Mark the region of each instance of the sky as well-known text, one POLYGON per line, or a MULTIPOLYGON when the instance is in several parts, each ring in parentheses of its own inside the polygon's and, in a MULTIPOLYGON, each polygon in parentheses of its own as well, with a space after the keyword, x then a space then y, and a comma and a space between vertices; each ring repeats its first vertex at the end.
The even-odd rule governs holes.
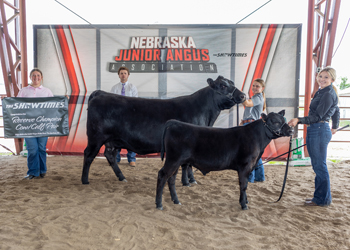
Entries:
MULTIPOLYGON (((303 93, 305 80, 306 43, 308 4, 308 0, 295 0, 291 1, 281 0, 251 0, 247 1, 235 0, 218 0, 214 1, 210 0, 179 0, 175 1, 147 0, 122 1, 110 0, 89 1, 83 0, 26 0, 27 28, 28 69, 33 68, 33 25, 38 24, 89 24, 87 23, 96 24, 235 24, 240 21, 241 24, 265 24, 269 23, 286 24, 302 24, 301 66, 300 79, 301 86, 300 89, 303 93), (61 4, 66 6, 80 16, 79 17, 65 8, 61 4)), ((332 60, 332 65, 337 71, 338 78, 337 82, 340 82, 339 77, 347 76, 350 81, 350 46, 345 46, 350 44, 350 27, 348 27, 343 39, 332 60)), ((334 53, 338 46, 343 35, 350 16, 349 12, 350 6, 350 0, 342 0, 334 48, 334 53)))

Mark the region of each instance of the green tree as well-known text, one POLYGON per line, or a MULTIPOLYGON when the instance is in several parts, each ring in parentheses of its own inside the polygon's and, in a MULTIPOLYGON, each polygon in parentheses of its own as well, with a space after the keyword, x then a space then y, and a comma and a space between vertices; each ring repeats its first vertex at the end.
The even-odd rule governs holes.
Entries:
POLYGON ((350 87, 350 83, 347 83, 348 79, 348 77, 340 77, 341 81, 340 86, 339 84, 339 89, 342 90, 350 87))

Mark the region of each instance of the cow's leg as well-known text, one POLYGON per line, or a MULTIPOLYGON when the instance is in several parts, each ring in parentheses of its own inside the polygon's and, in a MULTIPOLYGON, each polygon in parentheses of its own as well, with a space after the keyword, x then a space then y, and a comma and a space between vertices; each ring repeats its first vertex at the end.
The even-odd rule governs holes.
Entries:
POLYGON ((88 177, 91 164, 98 153, 100 148, 101 148, 102 144, 101 145, 97 144, 92 144, 88 142, 88 145, 84 151, 84 161, 82 175, 81 181, 82 179, 82 184, 89 184, 88 177))
POLYGON ((188 186, 188 187, 192 186, 189 184, 197 184, 196 180, 194 178, 192 167, 190 164, 184 164, 180 167, 182 167, 182 179, 181 179, 183 186, 188 186))
POLYGON ((172 201, 175 203, 173 204, 177 204, 181 205, 181 204, 178 199, 177 193, 176 192, 175 183, 178 170, 178 168, 174 173, 168 180, 168 185, 172 201))
POLYGON ((188 178, 189 178, 188 174, 189 166, 191 165, 187 164, 183 164, 182 166, 181 164, 182 172, 182 179, 181 179, 183 186, 186 186, 190 187, 190 184, 188 178))
MULTIPOLYGON (((248 202, 246 192, 248 184, 248 177, 249 173, 245 171, 238 171, 239 182, 240 188, 240 196, 239 201, 241 206, 243 210, 247 210, 248 208, 247 204, 248 202)), ((243 168, 246 169, 247 169, 247 167, 243 168)))
POLYGON ((193 170, 192 166, 190 164, 188 167, 188 176, 190 184, 197 184, 197 183, 194 177, 193 170))
POLYGON ((104 153, 105 156, 113 170, 116 176, 118 177, 119 181, 125 181, 126 183, 126 180, 119 167, 116 161, 116 158, 118 150, 114 145, 110 143, 106 143, 105 146, 106 147, 104 153))
POLYGON ((163 168, 160 169, 158 173, 157 185, 156 196, 156 208, 160 210, 163 210, 162 201, 162 197, 163 191, 165 184, 167 181, 168 177, 164 170, 164 165, 163 168))

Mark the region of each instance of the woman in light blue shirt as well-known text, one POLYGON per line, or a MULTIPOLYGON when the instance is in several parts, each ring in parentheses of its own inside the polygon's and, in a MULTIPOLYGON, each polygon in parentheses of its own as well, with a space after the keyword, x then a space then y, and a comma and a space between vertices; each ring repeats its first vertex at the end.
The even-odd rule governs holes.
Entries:
MULTIPOLYGON (((240 125, 245 125, 250 123, 256 120, 260 119, 261 114, 266 108, 265 94, 264 93, 265 84, 264 80, 260 79, 255 79, 252 86, 253 98, 249 99, 242 103, 245 108, 243 119, 240 125)), ((252 183, 257 182, 261 182, 265 180, 264 169, 261 158, 258 161, 257 166, 251 173, 249 176, 248 181, 252 183)))

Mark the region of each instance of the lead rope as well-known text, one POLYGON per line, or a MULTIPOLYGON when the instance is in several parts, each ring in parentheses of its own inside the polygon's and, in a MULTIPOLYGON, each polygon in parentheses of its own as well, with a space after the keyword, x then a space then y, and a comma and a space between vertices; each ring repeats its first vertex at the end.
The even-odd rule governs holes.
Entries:
MULTIPOLYGON (((284 190, 286 182, 287 177, 288 169, 290 158, 290 152, 291 152, 297 149, 306 145, 306 144, 303 145, 295 149, 291 150, 292 140, 292 136, 290 136, 290 142, 289 146, 288 155, 287 161, 285 174, 282 188, 281 193, 277 201, 271 203, 275 203, 279 201, 282 197, 284 190)), ((350 126, 349 125, 349 124, 345 126, 337 129, 337 131, 343 130, 344 129, 350 126)), ((280 156, 287 154, 285 153, 281 155, 280 156)), ((275 159, 278 157, 274 158, 275 159)), ((267 162, 263 163, 264 164, 267 162)))
POLYGON ((290 158, 290 155, 292 143, 292 136, 290 136, 289 149, 288 154, 286 167, 284 179, 282 188, 281 193, 277 201, 273 202, 274 203, 279 202, 282 197, 284 190, 286 182, 288 171, 289 162, 290 158))

